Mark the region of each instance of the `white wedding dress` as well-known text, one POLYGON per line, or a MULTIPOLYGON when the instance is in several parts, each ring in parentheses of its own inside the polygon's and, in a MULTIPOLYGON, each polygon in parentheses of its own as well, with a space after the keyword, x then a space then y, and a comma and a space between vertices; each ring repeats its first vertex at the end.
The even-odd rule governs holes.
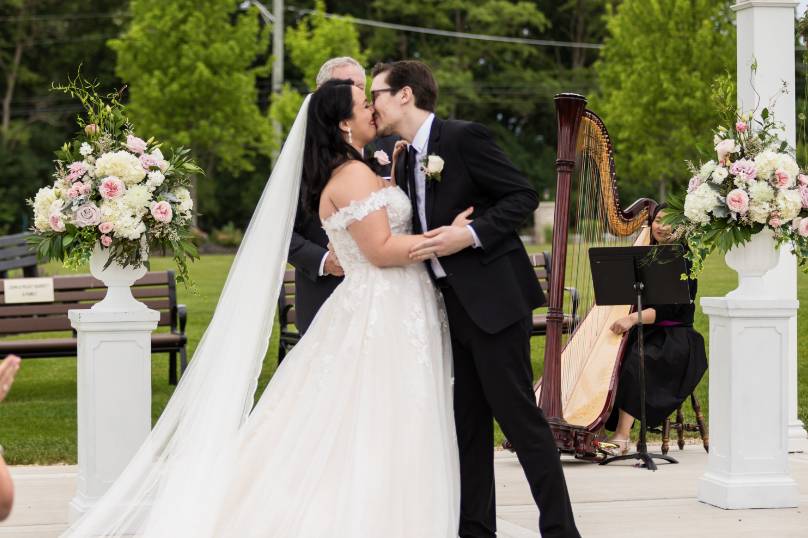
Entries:
POLYGON ((306 98, 290 131, 233 262, 213 316, 184 375, 155 426, 121 475, 84 515, 67 529, 62 537, 227 538, 456 538, 459 519, 459 468, 452 399, 451 348, 443 302, 422 264, 381 269, 368 262, 346 228, 375 211, 386 210, 393 234, 410 234, 411 203, 398 187, 387 187, 336 212, 322 223, 347 275, 321 309, 307 332, 281 364, 253 409, 253 397, 272 328, 298 201, 309 97, 306 98))
POLYGON ((459 468, 452 407, 451 355, 447 323, 442 301, 422 264, 381 269, 368 262, 347 230, 349 224, 385 207, 393 233, 405 234, 410 232, 411 203, 398 187, 388 187, 342 209, 322 223, 345 271, 345 279, 323 305, 305 336, 281 364, 240 434, 236 451, 238 460, 211 536, 283 538, 456 538, 459 518, 459 468))

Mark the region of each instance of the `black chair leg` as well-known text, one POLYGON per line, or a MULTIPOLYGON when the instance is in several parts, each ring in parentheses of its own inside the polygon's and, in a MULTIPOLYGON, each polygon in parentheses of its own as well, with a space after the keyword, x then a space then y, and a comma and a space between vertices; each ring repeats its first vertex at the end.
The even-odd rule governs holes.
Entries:
POLYGON ((183 345, 183 346, 180 350, 180 375, 184 374, 185 371, 187 367, 187 350, 185 345, 183 345))
POLYGON ((169 385, 176 385, 178 381, 177 376, 177 367, 176 352, 169 352, 169 385))

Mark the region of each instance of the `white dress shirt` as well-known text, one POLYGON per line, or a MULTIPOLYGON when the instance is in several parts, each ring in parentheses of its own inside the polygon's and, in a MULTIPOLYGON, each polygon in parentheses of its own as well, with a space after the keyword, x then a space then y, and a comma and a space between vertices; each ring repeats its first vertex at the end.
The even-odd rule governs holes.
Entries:
MULTIPOLYGON (((429 137, 434 118, 434 113, 430 113, 421 125, 411 143, 416 152, 416 161, 418 165, 415 170, 415 193, 418 211, 418 215, 421 225, 422 230, 426 231, 428 230, 425 211, 426 205, 425 201, 426 191, 426 177, 425 170, 420 164, 427 156, 429 137)), ((436 258, 432 258, 430 262, 433 272, 438 279, 446 276, 446 272, 436 258)), ((473 238, 473 246, 477 248, 482 246, 475 231, 471 225, 467 225, 473 238)))

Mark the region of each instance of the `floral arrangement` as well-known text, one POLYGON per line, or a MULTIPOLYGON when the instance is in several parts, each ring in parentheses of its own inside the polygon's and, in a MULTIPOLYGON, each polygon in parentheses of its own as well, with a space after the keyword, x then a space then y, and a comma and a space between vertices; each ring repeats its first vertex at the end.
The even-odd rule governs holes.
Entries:
POLYGON ((693 277, 700 272, 705 258, 714 250, 725 252, 750 240, 753 235, 767 228, 772 231, 777 246, 790 242, 801 266, 808 269, 808 175, 802 173, 787 143, 781 139, 782 127, 764 107, 758 120, 752 114, 742 115, 734 113, 735 123, 729 128, 719 126, 714 134, 716 158, 696 167, 690 163, 691 176, 685 198, 673 199, 665 220, 674 227, 673 235, 686 241, 690 249, 688 255, 693 263, 693 277))
POLYGON ((187 260, 198 258, 198 251, 193 241, 190 228, 193 204, 189 189, 192 175, 203 172, 192 160, 187 149, 167 150, 152 138, 146 140, 137 136, 116 93, 101 97, 96 92, 97 84, 87 82, 78 75, 66 85, 53 87, 81 100, 85 112, 76 119, 81 130, 74 139, 65 143, 56 155, 53 186, 40 188, 33 200, 28 200, 34 212, 33 242, 41 259, 60 259, 67 268, 75 269, 88 261, 97 243, 110 252, 105 267, 114 262, 123 266, 148 267, 149 252, 155 249, 171 250, 178 270, 177 280, 189 284, 187 260))

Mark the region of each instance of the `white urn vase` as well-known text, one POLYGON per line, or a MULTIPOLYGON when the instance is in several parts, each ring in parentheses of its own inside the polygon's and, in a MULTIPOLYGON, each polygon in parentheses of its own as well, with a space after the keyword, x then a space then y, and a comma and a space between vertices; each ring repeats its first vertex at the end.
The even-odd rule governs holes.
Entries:
POLYGON ((103 282, 107 288, 107 293, 103 300, 94 305, 90 310, 98 312, 126 312, 146 310, 147 306, 143 303, 136 300, 131 292, 131 286, 139 279, 144 276, 147 271, 145 265, 138 268, 129 266, 125 267, 114 261, 109 266, 105 268, 111 253, 111 249, 103 247, 100 243, 97 243, 90 258, 90 270, 92 275, 103 282))
POLYGON ((749 242, 734 247, 726 253, 725 258, 727 265, 738 273, 739 283, 738 287, 728 293, 726 297, 737 298, 766 298, 766 286, 763 276, 777 265, 779 258, 779 252, 776 248, 772 230, 766 226, 761 232, 754 234, 749 242))

